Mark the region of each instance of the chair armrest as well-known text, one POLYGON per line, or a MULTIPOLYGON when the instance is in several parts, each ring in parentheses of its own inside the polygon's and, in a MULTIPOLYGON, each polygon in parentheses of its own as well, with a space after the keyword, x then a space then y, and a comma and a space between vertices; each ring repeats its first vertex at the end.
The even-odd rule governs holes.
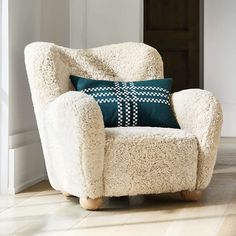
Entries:
POLYGON ((41 125, 40 130, 42 131, 41 136, 49 179, 55 189, 64 191, 76 196, 87 196, 91 198, 96 198, 103 195, 103 171, 105 140, 105 132, 101 110, 95 100, 89 96, 80 92, 70 91, 58 97, 52 102, 47 105, 43 115, 41 117, 41 125))
POLYGON ((220 138, 220 135, 223 118, 221 107, 219 102, 213 95, 213 94, 207 91, 199 89, 190 89, 177 92, 172 95, 172 103, 175 114, 178 122, 181 128, 189 131, 195 135, 198 141, 199 149, 199 156, 198 163, 197 178, 196 189, 202 189, 206 188, 209 183, 211 179, 216 159, 217 151, 220 138))

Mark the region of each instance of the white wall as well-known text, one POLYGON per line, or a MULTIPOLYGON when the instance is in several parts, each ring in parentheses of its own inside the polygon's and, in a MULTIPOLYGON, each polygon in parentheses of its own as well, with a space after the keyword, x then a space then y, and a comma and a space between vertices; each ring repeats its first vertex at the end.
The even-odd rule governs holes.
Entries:
POLYGON ((70 10, 70 1, 68 0, 41 0, 41 30, 40 39, 41 41, 52 42, 59 45, 67 47, 69 47, 70 43, 70 13, 69 8, 70 10))
POLYGON ((64 46, 69 46, 69 1, 61 0, 20 0, 9 0, 9 50, 10 92, 10 106, 9 104, 10 112, 10 123, 9 127, 10 131, 10 135, 31 130, 36 129, 36 125, 34 113, 32 105, 31 98, 24 62, 24 49, 27 44, 36 41, 49 41, 64 46))
POLYGON ((118 43, 128 41, 140 41, 140 0, 118 0, 103 0, 97 1, 91 0, 87 0, 87 47, 92 47, 114 43, 118 43))
POLYGON ((8 3, 8 57, 9 76, 2 78, 6 81, 8 80, 9 87, 8 94, 8 141, 8 166, 4 167, 8 169, 8 184, 6 192, 13 193, 17 192, 28 186, 45 178, 46 174, 42 152, 34 114, 24 61, 24 48, 29 43, 40 40, 40 18, 41 0, 20 0, 9 0, 8 3), (17 163, 21 163, 21 165, 16 166, 17 163), (33 159, 35 163, 31 163, 33 159), (33 148, 35 152, 32 151, 33 148))
POLYGON ((0 91, 0 145, 0 191, 2 192, 7 190, 8 185, 8 101, 9 87, 9 83, 8 79, 2 79, 4 78, 8 78, 9 71, 8 64, 8 0, 0 0, 1 5, 1 58, 0 60, 1 64, 1 68, 0 91), (6 37, 2 37, 3 35, 6 37))
POLYGON ((87 18, 87 0, 70 0, 70 47, 73 48, 86 48, 87 46, 87 24, 86 26, 87 18))
POLYGON ((71 31, 73 32, 74 29, 78 31, 77 34, 78 35, 71 33, 71 46, 75 48, 82 47, 94 47, 108 44, 125 42, 128 41, 142 41, 142 16, 142 0, 118 0, 101 0, 97 1, 91 0, 71 0, 71 31), (79 37, 78 34, 83 34, 83 37, 79 37), (78 16, 84 16, 79 18, 78 16), (77 21, 75 24, 75 20, 77 21))
POLYGON ((10 0, 9 3, 9 74, 9 79, 10 85, 9 90, 10 94, 9 101, 9 135, 13 135, 17 133, 28 131, 36 128, 36 123, 31 100, 31 96, 28 84, 26 72, 24 62, 24 48, 29 42, 40 40, 40 0, 20 0, 10 0))
POLYGON ((1 152, 0 161, 1 167, 0 171, 1 181, 1 191, 15 193, 30 185, 43 179, 46 177, 46 171, 42 151, 32 104, 30 91, 24 63, 24 49, 27 44, 36 41, 49 41, 64 46, 69 46, 70 38, 70 34, 69 1, 65 0, 8 0, 1 0, 1 8, 3 5, 3 24, 1 24, 4 33, 2 35, 3 42, 1 47, 4 51, 1 58, 4 63, 4 69, 2 73, 1 84, 1 111, 1 152))
POLYGON ((222 104, 224 116, 224 121, 222 133, 222 136, 236 136, 236 80, 236 8, 236 0, 205 0, 205 12, 204 17, 205 23, 204 36, 205 34, 204 43, 205 47, 204 58, 204 79, 205 89, 212 91, 220 100, 222 104))
MULTIPOLYGON (((0 0, 0 46, 1 44, 0 49, 0 55, 2 55, 2 1, 0 0)), ((2 73, 2 61, 0 56, 0 76, 2 73)))

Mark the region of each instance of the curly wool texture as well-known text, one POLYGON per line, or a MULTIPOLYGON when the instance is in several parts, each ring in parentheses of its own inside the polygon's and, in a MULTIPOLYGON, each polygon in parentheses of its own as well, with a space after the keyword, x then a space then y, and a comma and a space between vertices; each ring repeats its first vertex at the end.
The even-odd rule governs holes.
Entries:
POLYGON ((46 163, 50 181, 55 188, 59 190, 63 190, 75 196, 88 196, 96 198, 96 196, 102 196, 103 192, 103 170, 105 137, 104 130, 103 120, 101 111, 98 105, 93 98, 80 92, 71 91, 62 95, 49 104, 45 112, 45 117, 42 122, 44 132, 42 133, 47 136, 44 145, 46 163))
POLYGON ((222 113, 218 101, 208 92, 201 90, 185 90, 172 95, 172 104, 179 123, 183 130, 143 127, 135 127, 104 129, 101 111, 97 103, 91 97, 70 90, 74 90, 69 78, 71 74, 79 76, 101 80, 112 80, 135 81, 149 79, 156 77, 163 78, 163 64, 159 53, 154 49, 144 44, 136 43, 127 43, 112 45, 91 49, 69 49, 49 43, 37 42, 27 46, 25 50, 25 59, 28 76, 47 169, 50 182, 54 188, 80 197, 85 196, 92 198, 103 196, 114 196, 169 192, 174 192, 183 190, 204 189, 210 181, 215 161, 222 120, 222 113))
POLYGON ((196 176, 198 154, 198 150, 196 137, 190 133, 183 130, 166 128, 144 127, 119 127, 117 128, 106 128, 106 146, 104 172, 104 196, 111 196, 132 195, 143 194, 151 194, 165 192, 176 192, 184 189, 195 190, 196 176))
POLYGON ((213 94, 207 91, 198 89, 188 89, 173 94, 172 98, 172 102, 175 113, 179 124, 181 128, 190 132, 195 135, 198 141, 198 163, 197 178, 196 189, 205 189, 208 185, 211 179, 213 172, 214 167, 216 160, 217 152, 220 139, 220 134, 223 121, 222 109, 219 102, 213 95, 213 94))

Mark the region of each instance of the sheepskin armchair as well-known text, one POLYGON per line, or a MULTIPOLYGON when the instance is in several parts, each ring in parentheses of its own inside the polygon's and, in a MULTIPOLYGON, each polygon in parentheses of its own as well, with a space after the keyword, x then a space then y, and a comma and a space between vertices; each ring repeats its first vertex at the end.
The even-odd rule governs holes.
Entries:
POLYGON ((150 127, 127 127, 105 128, 101 111, 95 100, 91 97, 83 93, 75 91, 68 76, 73 75, 102 80, 138 81, 155 78, 163 78, 163 63, 160 55, 153 47, 140 43, 127 43, 112 45, 89 49, 71 49, 44 42, 36 42, 27 46, 25 50, 25 60, 32 97, 49 179, 52 186, 66 195, 80 196, 80 204, 87 209, 95 209, 100 206, 102 197, 145 194, 156 194, 166 192, 181 192, 182 197, 187 200, 196 200, 200 198, 201 192, 210 182, 215 164, 222 122, 222 112, 219 102, 210 92, 198 89, 189 89, 174 93, 171 97, 171 104, 181 129, 150 127))

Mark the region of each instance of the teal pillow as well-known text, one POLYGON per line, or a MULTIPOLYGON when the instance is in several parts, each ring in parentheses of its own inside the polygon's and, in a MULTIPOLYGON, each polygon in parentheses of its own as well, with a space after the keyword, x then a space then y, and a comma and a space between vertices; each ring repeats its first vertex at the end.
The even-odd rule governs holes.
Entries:
POLYGON ((122 82, 88 79, 71 75, 70 78, 76 90, 92 96, 98 103, 101 109, 103 116, 105 127, 130 126, 146 126, 161 127, 180 128, 171 109, 170 102, 170 94, 172 82, 172 79, 160 79, 131 82, 122 82))

